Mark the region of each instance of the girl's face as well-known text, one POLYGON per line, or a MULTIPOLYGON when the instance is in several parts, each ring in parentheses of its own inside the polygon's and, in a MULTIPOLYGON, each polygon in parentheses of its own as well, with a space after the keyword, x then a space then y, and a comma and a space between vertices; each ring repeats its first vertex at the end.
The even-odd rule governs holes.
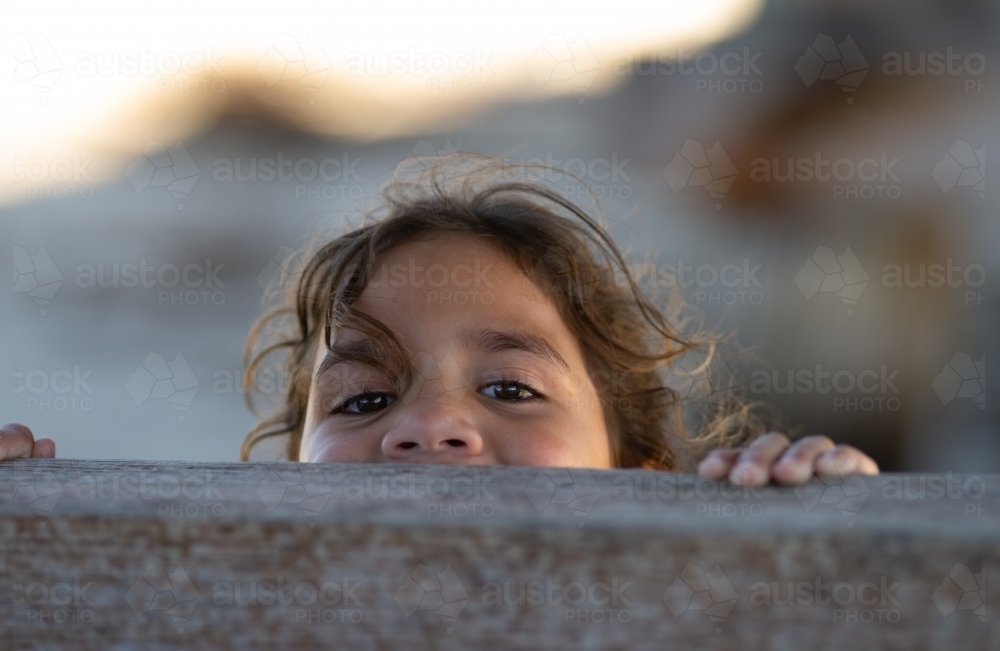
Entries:
MULTIPOLYGON (((363 364, 328 361, 325 343, 320 341, 298 460, 312 462, 387 462, 611 468, 611 446, 597 390, 589 379, 581 349, 550 298, 500 252, 472 236, 446 235, 408 243, 377 258, 373 278, 353 306, 395 331, 413 360, 412 382, 398 395, 391 380, 363 364)), ((365 344, 359 333, 346 330, 332 333, 331 347, 362 351, 365 344)))

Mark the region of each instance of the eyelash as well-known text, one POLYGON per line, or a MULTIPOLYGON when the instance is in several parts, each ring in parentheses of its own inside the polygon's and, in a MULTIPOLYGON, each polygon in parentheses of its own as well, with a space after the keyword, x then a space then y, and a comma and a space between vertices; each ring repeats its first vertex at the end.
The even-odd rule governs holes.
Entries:
POLYGON ((544 399, 545 397, 542 393, 527 383, 508 377, 501 377, 490 381, 482 385, 479 390, 492 386, 502 384, 512 384, 532 394, 530 397, 504 402, 527 402, 544 399))
MULTIPOLYGON (((362 398, 383 396, 390 397, 386 407, 393 405, 397 397, 386 391, 375 391, 367 388, 346 398, 330 411, 330 415, 362 416, 372 412, 353 412, 347 411, 347 407, 352 403, 362 398)), ((521 390, 530 393, 529 397, 513 400, 502 400, 498 398, 492 398, 504 402, 531 402, 546 399, 542 393, 527 383, 507 377, 503 377, 488 382, 479 387, 480 391, 488 387, 503 384, 515 385, 521 390)))
POLYGON ((348 405, 360 399, 368 397, 373 397, 386 396, 390 398, 387 406, 390 406, 397 398, 389 392, 373 390, 366 388, 361 391, 346 398, 330 411, 330 415, 362 416, 372 412, 353 412, 347 411, 348 405))

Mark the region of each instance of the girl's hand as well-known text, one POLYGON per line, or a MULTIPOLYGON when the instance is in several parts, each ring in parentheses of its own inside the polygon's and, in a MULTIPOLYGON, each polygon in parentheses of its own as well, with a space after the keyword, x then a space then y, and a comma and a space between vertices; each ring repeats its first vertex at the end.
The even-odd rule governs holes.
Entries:
POLYGON ((849 474, 876 475, 879 471, 877 464, 869 457, 854 447, 834 444, 828 437, 820 435, 807 436, 793 443, 783 433, 769 433, 757 439, 745 448, 713 450, 698 465, 698 474, 718 480, 727 479, 736 484, 743 486, 759 486, 772 482, 782 485, 797 485, 815 475, 821 477, 838 477, 849 474))
POLYGON ((10 424, 0 427, 0 460, 16 458, 55 458, 55 442, 48 438, 42 438, 35 440, 30 429, 23 425, 17 424, 10 424))

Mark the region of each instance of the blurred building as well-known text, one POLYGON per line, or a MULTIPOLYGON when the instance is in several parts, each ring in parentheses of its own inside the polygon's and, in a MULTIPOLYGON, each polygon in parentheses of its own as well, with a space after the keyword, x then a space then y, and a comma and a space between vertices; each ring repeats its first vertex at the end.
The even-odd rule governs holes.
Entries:
POLYGON ((864 449, 887 470, 997 471, 1000 466, 1000 408, 986 384, 986 358, 997 357, 1000 212, 988 181, 984 151, 996 146, 998 8, 990 2, 770 3, 750 28, 710 46, 639 53, 622 50, 591 67, 586 40, 559 37, 540 46, 526 72, 540 86, 573 83, 571 90, 533 99, 488 90, 482 77, 437 90, 458 99, 447 110, 432 102, 415 108, 429 119, 406 122, 407 107, 375 102, 371 110, 396 126, 381 133, 352 134, 352 97, 322 84, 275 84, 265 74, 203 79, 202 92, 161 96, 128 122, 129 143, 148 142, 143 151, 120 149, 120 175, 101 182, 73 173, 63 180, 21 157, 21 198, 0 208, 9 291, 0 294, 2 366, 14 389, 0 393, 1 416, 57 438, 61 457, 233 460, 250 424, 240 388, 244 336, 296 251, 318 232, 335 232, 370 204, 391 168, 405 157, 467 149, 562 167, 585 178, 611 219, 610 228, 647 284, 677 284, 713 327, 730 334, 749 353, 726 361, 751 398, 773 403, 799 433, 821 432, 864 449))

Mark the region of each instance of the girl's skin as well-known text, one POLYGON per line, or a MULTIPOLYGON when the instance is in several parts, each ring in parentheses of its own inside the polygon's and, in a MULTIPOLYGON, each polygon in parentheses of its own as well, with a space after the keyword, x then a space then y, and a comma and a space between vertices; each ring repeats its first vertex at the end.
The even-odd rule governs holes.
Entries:
MULTIPOLYGON (((482 241, 465 235, 440 235, 404 244, 379 257, 374 268, 421 270, 407 275, 405 282, 370 282, 354 306, 392 329, 410 353, 415 373, 401 396, 389 379, 361 363, 326 363, 325 342, 320 342, 298 460, 305 462, 384 462, 613 468, 609 433, 597 390, 589 378, 582 350, 550 298, 501 253, 482 241), (443 263, 449 280, 431 287, 426 270, 443 263)), ((836 477, 848 473, 877 474, 876 463, 854 447, 836 445, 825 436, 808 436, 792 444, 783 434, 769 433, 742 449, 712 451, 699 465, 699 474, 751 487, 771 482, 793 486, 814 475, 836 477)), ((0 459, 21 457, 54 458, 55 442, 45 438, 34 441, 27 427, 10 425, 0 428, 0 459)), ((358 333, 343 331, 334 334, 332 348, 366 352, 358 333)))

